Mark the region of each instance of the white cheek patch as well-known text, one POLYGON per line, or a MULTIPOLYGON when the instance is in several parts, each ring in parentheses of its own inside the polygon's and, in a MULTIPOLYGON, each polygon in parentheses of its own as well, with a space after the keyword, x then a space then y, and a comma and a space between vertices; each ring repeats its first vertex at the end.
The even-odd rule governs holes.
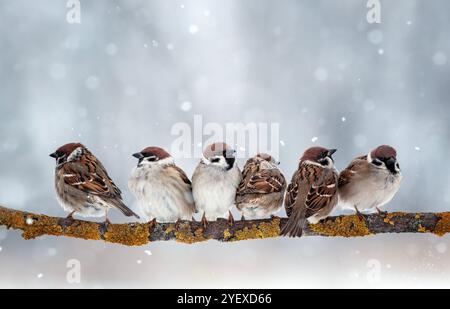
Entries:
POLYGON ((80 159, 80 158, 83 154, 83 152, 84 152, 82 147, 78 147, 68 156, 67 161, 68 162, 76 161, 80 159))

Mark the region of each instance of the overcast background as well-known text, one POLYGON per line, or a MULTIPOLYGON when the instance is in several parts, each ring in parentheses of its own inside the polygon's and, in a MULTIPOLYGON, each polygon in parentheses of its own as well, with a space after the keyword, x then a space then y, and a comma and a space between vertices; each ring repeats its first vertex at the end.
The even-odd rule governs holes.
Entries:
MULTIPOLYGON (((148 145, 158 145, 168 149, 175 138, 171 133, 172 126, 179 122, 193 123, 194 115, 202 115, 204 123, 280 123, 279 147, 281 167, 289 180, 296 167, 299 156, 308 146, 321 145, 340 149, 334 157, 340 170, 353 158, 382 143, 392 144, 397 148, 404 177, 403 185, 388 210, 421 211, 442 211, 450 209, 449 120, 450 1, 444 0, 410 0, 382 1, 382 24, 369 24, 366 20, 366 0, 327 1, 309 0, 148 1, 140 0, 114 1, 81 1, 81 24, 67 24, 65 0, 2 0, 0 7, 0 204, 12 208, 58 216, 66 215, 56 202, 53 185, 54 161, 47 155, 66 142, 81 141, 101 159, 115 181, 123 190, 125 202, 137 210, 127 186, 128 174, 136 162, 130 155, 148 145)), ((31 241, 22 240, 18 231, 7 231, 0 226, 0 287, 151 287, 156 288, 239 287, 450 287, 449 238, 429 235, 382 235, 358 239, 318 238, 261 240, 224 244, 212 241, 194 245, 185 245, 172 242, 156 243, 140 248, 131 248, 91 241, 46 237, 31 241), (67 262, 70 258, 79 260, 82 268, 81 283, 75 286, 66 282, 67 262), (372 264, 380 269, 380 281, 368 281, 372 264)), ((197 158, 178 158, 177 162, 190 176, 198 162, 197 158)), ((111 219, 116 222, 127 221, 115 211, 111 219)))

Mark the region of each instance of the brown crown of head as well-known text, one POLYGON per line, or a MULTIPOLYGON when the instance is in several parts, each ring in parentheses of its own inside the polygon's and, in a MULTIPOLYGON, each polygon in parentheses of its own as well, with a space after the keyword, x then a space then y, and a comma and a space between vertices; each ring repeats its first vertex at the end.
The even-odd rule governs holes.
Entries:
POLYGON ((388 145, 382 145, 378 147, 371 152, 371 157, 373 158, 377 158, 381 159, 386 158, 395 158, 397 157, 397 153, 395 149, 392 147, 388 145))
POLYGON ((85 149, 87 148, 82 144, 80 143, 68 143, 58 148, 55 152, 55 154, 64 155, 68 156, 69 155, 76 149, 80 147, 81 147, 85 149))
POLYGON ((166 151, 163 148, 151 146, 152 147, 148 147, 141 151, 141 154, 147 156, 154 156, 160 160, 165 159, 171 157, 171 155, 166 151))
POLYGON ((308 149, 304 152, 304 153, 300 160, 301 161, 305 161, 309 160, 310 161, 317 162, 319 159, 324 157, 328 155, 330 151, 329 149, 322 147, 312 147, 308 149))
POLYGON ((227 156, 231 156, 234 154, 234 150, 228 145, 225 143, 221 142, 219 143, 214 143, 205 148, 203 154, 206 159, 209 159, 215 156, 225 156, 225 153, 227 156))

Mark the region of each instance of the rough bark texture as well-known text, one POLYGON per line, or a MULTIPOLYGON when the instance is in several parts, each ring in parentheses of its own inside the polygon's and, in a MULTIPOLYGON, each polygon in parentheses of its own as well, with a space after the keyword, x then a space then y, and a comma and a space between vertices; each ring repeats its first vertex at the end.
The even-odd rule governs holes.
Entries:
MULTIPOLYGON (((113 224, 107 225, 100 223, 79 220, 75 220, 69 225, 61 218, 24 212, 10 209, 0 206, 0 226, 24 231, 22 235, 24 239, 32 239, 45 235, 70 237, 88 240, 103 240, 107 242, 131 246, 141 246, 150 242, 174 240, 183 243, 190 244, 214 239, 223 242, 279 237, 282 226, 287 222, 287 218, 274 217, 273 219, 237 221, 232 226, 224 219, 209 223, 205 230, 199 222, 182 221, 178 224, 170 223, 152 225, 148 223, 113 224)), ((385 233, 433 233, 439 236, 443 236, 450 231, 450 212, 438 213, 409 213, 397 212, 384 215, 373 214, 365 216, 365 220, 362 220, 355 215, 331 217, 318 224, 305 226, 304 236, 353 237, 359 237, 385 233)))

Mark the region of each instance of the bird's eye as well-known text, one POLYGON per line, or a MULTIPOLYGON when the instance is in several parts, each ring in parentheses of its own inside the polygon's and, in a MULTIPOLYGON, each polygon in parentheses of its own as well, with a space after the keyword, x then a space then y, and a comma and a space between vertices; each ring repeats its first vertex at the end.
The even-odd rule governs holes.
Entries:
POLYGON ((399 163, 396 163, 397 170, 398 169, 400 169, 400 167, 399 163))
POLYGON ((220 160, 220 158, 213 158, 211 161, 211 163, 218 163, 220 160))
POLYGON ((372 164, 377 165, 375 166, 380 166, 384 163, 378 159, 374 159, 372 162, 372 164))

